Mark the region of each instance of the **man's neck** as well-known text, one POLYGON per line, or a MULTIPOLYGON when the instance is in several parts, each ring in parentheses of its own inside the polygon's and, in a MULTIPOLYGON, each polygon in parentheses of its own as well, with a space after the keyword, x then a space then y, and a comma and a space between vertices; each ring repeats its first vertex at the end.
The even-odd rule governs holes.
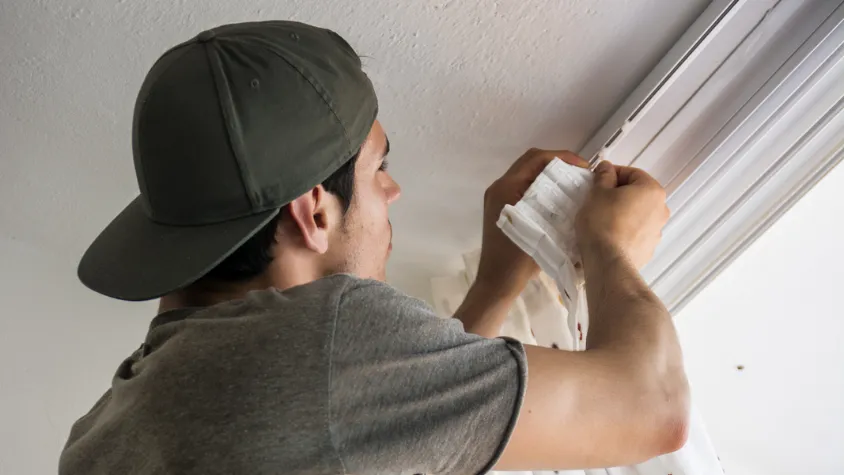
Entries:
POLYGON ((335 272, 308 252, 301 252, 279 243, 274 248, 273 261, 265 272, 247 281, 239 282, 230 282, 210 281, 201 279, 185 288, 161 297, 158 313, 185 307, 209 307, 227 301, 243 299, 250 291, 264 290, 272 288, 283 290, 308 283, 335 272))
POLYGON ((228 283, 200 281, 188 287, 164 296, 160 299, 159 308, 159 313, 185 307, 203 307, 212 306, 226 301, 243 299, 249 291, 262 290, 275 287, 269 279, 259 277, 243 283, 228 283))
POLYGON ((158 313, 180 308, 193 307, 209 307, 227 301, 243 299, 250 291, 263 290, 273 288, 282 290, 311 282, 319 278, 319 275, 297 273, 295 276, 288 272, 274 272, 274 269, 269 269, 267 273, 245 282, 218 282, 200 281, 185 288, 164 296, 160 298, 158 313))

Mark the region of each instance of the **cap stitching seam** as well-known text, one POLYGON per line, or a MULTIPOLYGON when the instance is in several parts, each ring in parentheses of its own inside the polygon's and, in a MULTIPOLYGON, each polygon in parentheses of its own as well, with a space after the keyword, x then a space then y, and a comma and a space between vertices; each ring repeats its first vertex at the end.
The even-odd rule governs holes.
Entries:
POLYGON ((321 83, 307 76, 297 68, 296 68, 300 75, 308 82, 323 101, 331 112, 335 119, 341 127, 347 143, 347 148, 351 153, 351 141, 347 130, 344 123, 337 114, 331 103, 326 96, 325 90, 321 83))
MULTIPOLYGON (((268 50, 281 59, 296 71, 314 90, 331 112, 333 116, 340 126, 342 128, 344 137, 347 143, 347 149, 352 153, 351 141, 347 130, 344 123, 337 114, 324 91, 326 90, 321 83, 310 77, 311 76, 310 71, 305 70, 287 59, 287 58, 277 53, 272 46, 268 50)), ((256 38, 256 40, 267 45, 267 43, 261 39, 256 38)))
MULTIPOLYGON (((221 112, 225 123, 229 145, 234 156, 239 171, 240 178, 250 204, 250 207, 253 213, 262 206, 260 201, 254 181, 241 153, 242 144, 237 144, 234 137, 232 119, 231 117, 232 111, 230 110, 233 102, 230 97, 226 97, 220 86, 218 76, 222 77, 223 80, 227 80, 222 69, 219 56, 216 51, 212 51, 208 46, 211 42, 205 42, 202 45, 211 70, 212 79, 217 94, 221 112)), ((224 85, 228 88, 228 82, 224 85)))

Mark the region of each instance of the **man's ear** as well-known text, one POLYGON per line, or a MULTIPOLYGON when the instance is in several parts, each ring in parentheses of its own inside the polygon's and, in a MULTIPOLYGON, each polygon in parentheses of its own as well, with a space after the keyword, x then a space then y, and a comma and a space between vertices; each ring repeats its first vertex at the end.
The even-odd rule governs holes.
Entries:
POLYGON ((330 195, 320 184, 289 203, 289 212, 292 219, 301 234, 304 243, 307 248, 320 254, 324 254, 328 250, 330 223, 329 214, 331 210, 330 195))

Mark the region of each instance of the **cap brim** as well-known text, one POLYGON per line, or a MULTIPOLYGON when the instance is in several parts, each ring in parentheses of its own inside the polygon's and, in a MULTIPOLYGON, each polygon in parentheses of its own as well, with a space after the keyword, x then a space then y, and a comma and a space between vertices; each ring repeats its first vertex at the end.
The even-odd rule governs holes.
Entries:
POLYGON ((124 300, 137 301, 154 299, 193 283, 218 264, 259 230, 278 213, 276 209, 225 222, 198 226, 172 226, 154 222, 145 214, 139 196, 123 210, 94 241, 83 256, 78 268, 78 277, 90 289, 108 296, 124 300))

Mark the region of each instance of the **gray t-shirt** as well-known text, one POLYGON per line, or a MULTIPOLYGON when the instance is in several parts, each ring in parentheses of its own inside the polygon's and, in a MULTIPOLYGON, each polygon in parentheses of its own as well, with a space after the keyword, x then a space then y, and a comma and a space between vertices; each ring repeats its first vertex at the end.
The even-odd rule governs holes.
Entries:
POLYGON ((418 474, 471 474, 488 472, 500 455, 514 427, 524 393, 527 371, 523 345, 508 338, 488 339, 465 333, 460 320, 438 318, 427 305, 382 283, 342 274, 283 291, 271 290, 251 292, 246 298, 206 308, 173 310, 154 318, 144 344, 118 367, 110 390, 74 425, 60 460, 59 474, 418 474))

